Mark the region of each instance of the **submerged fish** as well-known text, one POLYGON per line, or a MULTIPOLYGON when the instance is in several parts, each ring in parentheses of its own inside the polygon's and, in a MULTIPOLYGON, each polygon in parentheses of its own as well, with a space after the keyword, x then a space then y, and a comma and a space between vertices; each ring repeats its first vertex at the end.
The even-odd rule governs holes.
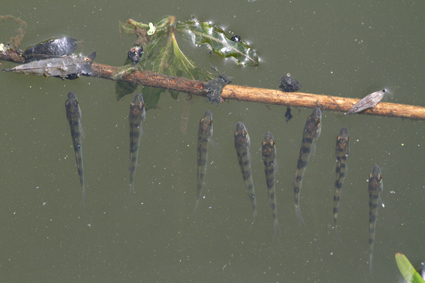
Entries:
POLYGON ((344 113, 344 115, 353 113, 357 113, 367 109, 375 107, 382 99, 386 91, 384 88, 383 90, 377 91, 370 94, 366 96, 355 104, 355 105, 350 108, 348 112, 344 113))
POLYGON ((251 159, 249 150, 250 146, 250 140, 249 135, 244 124, 240 122, 236 124, 236 129, 234 133, 234 142, 239 164, 246 186, 248 196, 251 201, 253 212, 253 223, 256 221, 257 217, 256 201, 255 196, 255 191, 252 177, 251 164, 251 159))
POLYGON ((383 190, 383 182, 381 174, 381 170, 379 166, 375 165, 369 178, 368 190, 369 192, 369 270, 372 274, 373 267, 372 262, 374 246, 375 233, 376 223, 378 211, 378 202, 382 203, 380 198, 380 194, 383 190))
POLYGON ((349 151, 349 138, 348 131, 345 127, 341 128, 341 129, 336 141, 336 163, 337 161, 336 170, 335 192, 334 199, 334 210, 333 208, 334 216, 334 227, 336 234, 337 239, 342 242, 337 229, 338 219, 339 203, 341 195, 341 191, 344 181, 347 170, 347 166, 346 162, 348 157, 349 151))
POLYGON ((300 192, 302 185, 303 178, 309 159, 313 142, 319 138, 321 131, 321 110, 318 108, 314 108, 312 114, 308 117, 304 128, 303 135, 302 144, 297 165, 297 169, 295 173, 294 184, 294 196, 295 210, 296 214, 299 224, 304 224, 304 221, 302 217, 299 204, 300 192))
POLYGON ((11 69, 3 69, 3 71, 35 75, 50 77, 48 76, 60 77, 63 79, 74 79, 82 75, 86 75, 90 76, 92 74, 91 65, 96 55, 96 52, 93 52, 87 56, 83 56, 71 54, 70 56, 63 56, 58 58, 54 58, 30 62, 30 63, 20 65, 15 67, 11 69))
POLYGON ((83 206, 85 206, 87 201, 85 190, 84 181, 84 173, 82 151, 82 142, 81 135, 82 131, 81 120, 81 111, 76 96, 74 92, 69 92, 67 96, 68 97, 65 103, 66 111, 66 115, 69 122, 71 134, 72 139, 75 153, 77 168, 79 176, 82 189, 83 206))
POLYGON ((130 105, 129 121, 130 127, 130 163, 129 167, 130 175, 130 187, 129 196, 134 194, 134 183, 135 171, 137 163, 138 153, 142 131, 142 124, 145 119, 145 107, 142 93, 136 94, 133 100, 130 105))
POLYGON ((262 143, 262 156, 265 168, 266 184, 267 182, 269 204, 272 210, 273 217, 274 223, 275 235, 279 235, 279 230, 277 216, 277 211, 275 189, 275 165, 276 151, 275 144, 273 136, 271 132, 267 132, 262 143))
POLYGON ((194 213, 195 215, 199 209, 199 203, 202 190, 204 182, 206 172, 208 157, 208 143, 212 136, 213 132, 213 125, 212 114, 208 109, 202 118, 200 119, 198 133, 197 161, 197 188, 196 201, 194 213))

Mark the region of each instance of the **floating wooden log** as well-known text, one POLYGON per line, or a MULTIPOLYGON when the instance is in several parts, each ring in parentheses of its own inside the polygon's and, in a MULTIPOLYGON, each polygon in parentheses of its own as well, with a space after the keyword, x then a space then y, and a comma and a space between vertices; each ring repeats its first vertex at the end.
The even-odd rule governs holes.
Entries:
MULTIPOLYGON (((283 92, 277 89, 267 89, 244 86, 240 86, 229 84, 223 88, 222 96, 223 100, 230 99, 244 101, 277 105, 283 105, 312 108, 319 107, 323 110, 346 112, 361 99, 347 98, 343 97, 296 92, 283 92)), ((191 95, 206 96, 207 92, 204 87, 204 82, 186 79, 188 78, 167 76, 149 71, 138 71, 122 77, 121 81, 129 82, 152 87, 168 89, 187 93, 191 95)), ((407 105, 403 104, 387 103, 380 102, 373 108, 369 109, 357 114, 365 114, 392 117, 398 117, 412 119, 425 119, 425 107, 407 105)), ((92 76, 95 77, 112 80, 112 74, 119 68, 117 67, 95 63, 92 64, 92 76)), ((4 53, 0 52, 0 60, 24 63, 25 60, 15 51, 11 49, 4 53)))

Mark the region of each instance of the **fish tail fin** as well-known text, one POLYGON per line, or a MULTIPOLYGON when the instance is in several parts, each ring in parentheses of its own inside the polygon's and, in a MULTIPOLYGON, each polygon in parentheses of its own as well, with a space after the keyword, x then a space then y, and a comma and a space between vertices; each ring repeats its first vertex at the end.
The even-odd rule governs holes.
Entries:
POLYGON ((252 228, 257 220, 258 216, 256 208, 255 207, 253 214, 253 220, 250 226, 249 233, 251 232, 252 228))
POLYGON ((342 240, 337 229, 337 226, 335 226, 334 230, 335 228, 335 237, 336 241, 340 243, 341 244, 342 244, 342 240))
POLYGON ((370 255, 369 264, 369 273, 372 274, 373 270, 372 255, 370 255))
POLYGON ((87 202, 87 198, 84 186, 83 184, 82 191, 83 206, 84 207, 86 207, 87 202))
POLYGON ((194 214, 197 214, 199 211, 199 199, 198 199, 195 204, 194 214))
POLYGON ((254 224, 257 220, 258 217, 257 210, 255 207, 253 214, 253 220, 252 224, 254 224))
POLYGON ((301 227, 301 225, 305 225, 304 219, 303 218, 301 214, 300 208, 301 207, 297 206, 295 208, 297 220, 298 220, 298 223, 301 227))
POLYGON ((130 183, 130 187, 128 196, 128 200, 133 196, 135 195, 134 186, 133 182, 131 185, 130 183))
POLYGON ((195 224, 196 220, 196 217, 199 213, 199 199, 198 199, 195 204, 195 207, 193 215, 193 221, 195 224))
POLYGON ((274 238, 279 238, 280 236, 280 231, 277 219, 276 218, 274 225, 274 238))

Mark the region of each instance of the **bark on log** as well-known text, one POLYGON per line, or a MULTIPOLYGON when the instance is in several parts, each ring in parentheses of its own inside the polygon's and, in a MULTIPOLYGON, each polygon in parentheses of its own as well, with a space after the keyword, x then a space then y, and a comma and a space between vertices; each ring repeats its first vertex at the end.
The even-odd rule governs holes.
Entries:
MULTIPOLYGON (((138 71, 125 76, 120 80, 122 81, 134 83, 141 85, 149 86, 159 88, 174 90, 191 94, 201 96, 205 96, 208 94, 204 88, 204 83, 200 81, 190 80, 186 78, 182 77, 177 77, 167 76, 156 73, 149 71, 138 71)), ((111 66, 94 63, 92 65, 92 72, 94 77, 98 77, 106 79, 112 79, 112 74, 119 68, 111 66)))
MULTIPOLYGON (((267 89, 233 85, 226 85, 223 89, 222 98, 261 103, 312 108, 318 107, 324 110, 346 112, 354 105, 361 99, 356 99, 333 96, 312 94, 297 92, 284 92, 274 89, 267 89)), ((184 92, 195 95, 202 96, 208 95, 202 82, 179 77, 170 77, 147 71, 136 72, 122 78, 123 81, 132 82, 143 85, 168 89, 184 92)), ((425 119, 425 107, 380 102, 375 107, 356 114, 366 114, 393 117, 399 117, 413 119, 425 119)), ((92 67, 93 75, 110 80, 112 73, 118 68, 110 66, 93 63, 92 67)))
MULTIPOLYGON (((342 97, 295 92, 285 92, 275 89, 266 89, 243 86, 232 85, 228 85, 223 88, 222 98, 253 102, 270 104, 312 108, 319 107, 323 110, 346 112, 360 99, 355 99, 342 97)), ((206 96, 207 92, 204 87, 204 82, 192 80, 180 77, 172 77, 163 75, 148 71, 138 71, 123 77, 121 80, 147 86, 168 89, 187 93, 191 95, 206 96)), ((365 114, 392 117, 399 117, 411 119, 425 119, 425 107, 391 103, 378 103, 375 107, 356 114, 365 114)), ((92 66, 93 76, 105 79, 111 79, 112 74, 119 68, 117 67, 93 63, 92 66)), ((0 53, 0 60, 10 61, 18 63, 22 63, 23 59, 15 50, 8 50, 6 54, 0 53)))
MULTIPOLYGON (((259 102, 268 104, 285 105, 311 108, 318 107, 324 110, 347 112, 353 105, 357 103, 360 99, 347 98, 334 96, 312 94, 297 92, 283 92, 279 90, 257 88, 232 85, 227 85, 223 90, 222 95, 223 99, 234 99, 253 102, 259 102)), ((403 104, 387 103, 380 102, 375 107, 356 114, 364 114, 392 117, 399 117, 413 119, 425 119, 425 107, 407 105, 403 104)))

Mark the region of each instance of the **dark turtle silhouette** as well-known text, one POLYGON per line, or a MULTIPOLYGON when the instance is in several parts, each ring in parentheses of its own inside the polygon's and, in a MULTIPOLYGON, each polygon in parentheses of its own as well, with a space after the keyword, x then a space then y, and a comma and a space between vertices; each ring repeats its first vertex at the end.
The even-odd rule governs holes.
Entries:
POLYGON ((58 58, 65 55, 71 55, 75 51, 78 46, 76 39, 65 37, 54 39, 50 39, 46 41, 40 43, 34 46, 29 47, 24 51, 22 55, 25 59, 25 62, 28 63, 34 61, 47 59, 54 58, 58 58))
POLYGON ((280 87, 282 91, 287 92, 295 92, 299 90, 302 86, 296 79, 292 78, 290 73, 285 74, 280 80, 281 84, 280 82, 279 89, 280 87))
POLYGON ((141 46, 133 46, 128 52, 128 58, 135 64, 139 63, 144 52, 143 47, 141 46))

